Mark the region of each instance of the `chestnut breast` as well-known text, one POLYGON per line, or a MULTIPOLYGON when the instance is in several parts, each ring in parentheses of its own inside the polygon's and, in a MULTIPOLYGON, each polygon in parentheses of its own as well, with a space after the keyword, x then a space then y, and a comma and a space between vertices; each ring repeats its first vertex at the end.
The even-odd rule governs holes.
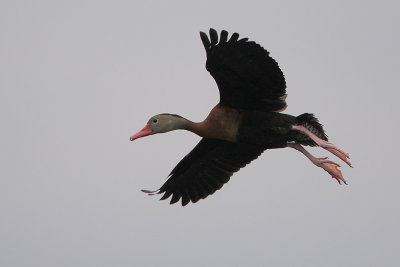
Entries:
POLYGON ((237 142, 237 135, 240 123, 242 118, 242 114, 238 110, 231 108, 223 106, 217 105, 211 111, 205 120, 201 124, 201 128, 202 136, 210 138, 220 139, 233 142, 237 142))

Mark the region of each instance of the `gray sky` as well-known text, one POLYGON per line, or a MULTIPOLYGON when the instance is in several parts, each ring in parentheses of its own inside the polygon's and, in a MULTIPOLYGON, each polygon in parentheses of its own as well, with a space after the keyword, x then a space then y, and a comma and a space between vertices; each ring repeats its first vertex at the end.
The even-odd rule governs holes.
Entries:
MULTIPOLYGON (((159 1, 2 1, 0 5, 0 116, 1 122, 0 215, 0 266, 145 266, 306 266, 399 266, 400 184, 398 169, 399 98, 398 77, 400 68, 399 1, 345 1, 203 1, 159 1), (128 137, 142 128, 150 116, 163 112, 176 113, 196 121, 201 121, 218 101, 218 90, 212 78, 205 70, 205 54, 198 32, 211 27, 237 32, 267 47, 286 75, 289 107, 285 112, 295 115, 312 111, 323 123, 331 141, 350 153, 354 169, 343 165, 342 172, 350 185, 341 186, 324 171, 314 166, 301 154, 291 149, 271 150, 232 177, 231 181, 213 196, 184 208, 143 194, 139 189, 157 189, 171 170, 199 141, 199 137, 183 131, 144 138, 131 143, 128 137)), ((310 149, 315 155, 335 157, 321 149, 310 149)))

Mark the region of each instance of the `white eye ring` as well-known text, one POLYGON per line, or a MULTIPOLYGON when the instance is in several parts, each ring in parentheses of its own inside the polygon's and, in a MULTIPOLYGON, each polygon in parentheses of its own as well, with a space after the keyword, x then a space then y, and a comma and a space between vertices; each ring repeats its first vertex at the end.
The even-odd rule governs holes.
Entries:
POLYGON ((159 119, 157 118, 156 118, 151 121, 155 124, 156 123, 158 123, 159 119))

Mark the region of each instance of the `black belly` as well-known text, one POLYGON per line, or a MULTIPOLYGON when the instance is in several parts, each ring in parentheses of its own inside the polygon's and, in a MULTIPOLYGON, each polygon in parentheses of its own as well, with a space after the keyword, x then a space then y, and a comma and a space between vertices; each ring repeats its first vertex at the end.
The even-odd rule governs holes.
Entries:
POLYGON ((243 117, 238 130, 237 141, 240 142, 264 145, 267 148, 279 148, 286 147, 288 141, 291 141, 293 133, 292 126, 295 122, 295 117, 290 115, 274 112, 247 111, 243 111, 243 117))

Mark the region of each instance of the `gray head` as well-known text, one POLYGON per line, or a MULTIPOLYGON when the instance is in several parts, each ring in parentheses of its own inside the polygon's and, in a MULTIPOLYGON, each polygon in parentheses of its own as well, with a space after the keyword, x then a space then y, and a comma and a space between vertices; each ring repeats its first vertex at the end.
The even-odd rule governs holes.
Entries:
POLYGON ((184 118, 178 115, 174 114, 169 114, 163 113, 165 114, 159 114, 154 116, 149 119, 145 127, 140 131, 134 135, 130 137, 130 141, 146 136, 158 133, 163 133, 178 129, 184 129, 186 124, 188 121, 184 118))

